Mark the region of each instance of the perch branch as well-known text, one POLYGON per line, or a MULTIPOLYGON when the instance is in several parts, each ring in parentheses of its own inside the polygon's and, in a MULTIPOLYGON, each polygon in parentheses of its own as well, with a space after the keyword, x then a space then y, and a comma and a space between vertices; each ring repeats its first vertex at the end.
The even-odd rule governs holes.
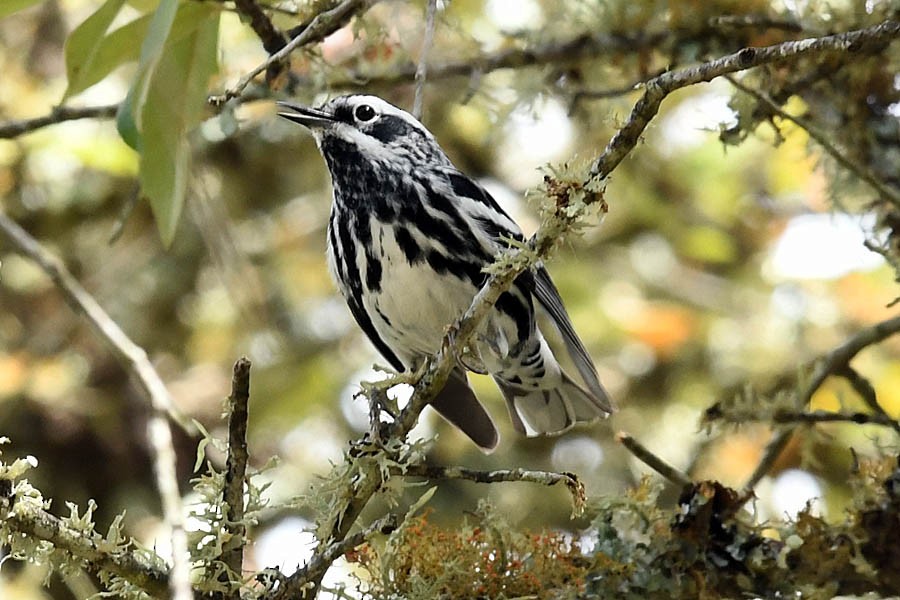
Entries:
MULTIPOLYGON (((865 45, 890 41, 900 30, 900 23, 888 22, 863 30, 761 48, 747 48, 737 53, 690 68, 667 73, 648 81, 644 94, 634 107, 629 118, 592 165, 589 177, 581 186, 584 191, 595 189, 621 162, 637 144, 643 131, 656 114, 663 99, 672 91, 729 73, 761 65, 794 58, 816 52, 857 50, 865 45)), ((500 296, 509 289, 517 277, 537 260, 545 259, 562 235, 578 217, 570 210, 568 186, 560 182, 549 181, 560 189, 554 197, 557 209, 525 245, 504 251, 499 258, 505 266, 492 272, 462 317, 449 328, 438 351, 426 362, 407 406, 387 429, 391 440, 404 440, 424 408, 443 387, 456 363, 455 347, 464 347, 500 296)), ((336 543, 345 538, 363 509, 385 481, 379 461, 371 456, 354 461, 350 487, 341 495, 342 503, 334 513, 330 531, 325 541, 336 543)), ((286 579, 283 589, 310 599, 316 594, 325 570, 312 579, 305 573, 298 572, 286 579)), ((583 203, 603 203, 602 193, 589 193, 583 203)), ((578 52, 592 37, 584 36, 574 41, 573 51, 578 52)), ((534 56, 520 55, 518 59, 530 63, 534 56)), ((471 71, 468 65, 462 75, 471 71)), ((573 57, 563 55, 567 61, 573 57)))
POLYGON ((410 477, 421 477, 429 479, 460 479, 480 483, 515 482, 528 482, 548 486, 564 483, 572 495, 573 509, 573 517, 580 516, 583 512, 586 501, 586 495, 583 483, 574 473, 566 472, 553 472, 518 469, 483 471, 459 467, 445 467, 419 464, 421 465, 410 465, 398 474, 410 477))
MULTIPOLYGON (((240 578, 242 570, 246 531, 243 523, 244 513, 244 486, 249 455, 247 445, 248 408, 250 393, 250 361, 246 358, 240 358, 233 366, 232 392, 227 401, 229 417, 228 426, 229 435, 223 496, 226 507, 226 528, 231 536, 227 546, 222 552, 222 560, 230 570, 240 578)), ((240 600, 239 589, 232 594, 233 600, 240 600)))
POLYGON ((672 483, 683 487, 691 484, 692 480, 686 475, 653 453, 628 433, 624 432, 617 432, 615 440, 621 444, 637 458, 672 483))
MULTIPOLYGON (((797 404, 800 409, 806 407, 814 394, 832 374, 841 374, 855 356, 866 347, 877 344, 900 331, 900 317, 894 317, 857 332, 846 341, 819 360, 809 383, 800 394, 797 404)), ((767 445, 762 458, 753 473, 745 484, 745 490, 751 490, 766 475, 787 445, 795 430, 794 426, 777 432, 767 445)))
POLYGON ((194 430, 176 410, 168 391, 143 349, 132 341, 70 273, 59 259, 43 249, 39 243, 17 224, 0 211, 0 232, 16 250, 36 263, 51 279, 73 310, 85 318, 99 336, 108 343, 117 359, 134 375, 149 398, 152 408, 147 427, 148 438, 153 452, 155 477, 162 502, 164 521, 170 529, 173 557, 173 565, 170 583, 173 597, 177 600, 191 599, 187 542, 184 526, 182 504, 176 476, 176 458, 168 415, 179 422, 187 432, 194 430))

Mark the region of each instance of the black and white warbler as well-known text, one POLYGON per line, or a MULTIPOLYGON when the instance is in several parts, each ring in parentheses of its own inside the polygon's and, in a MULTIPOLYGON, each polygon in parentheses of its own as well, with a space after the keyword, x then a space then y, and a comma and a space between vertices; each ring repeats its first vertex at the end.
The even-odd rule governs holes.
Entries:
MULTIPOLYGON (((280 101, 281 116, 310 128, 331 173, 334 195, 327 235, 327 255, 330 269, 356 321, 383 356, 400 372, 414 370, 439 349, 446 327, 464 313, 487 277, 483 270, 506 245, 502 238, 523 240, 522 231, 483 187, 455 168, 432 135, 414 116, 373 95, 351 95, 334 98, 316 109, 280 101)), ((553 434, 609 414, 613 408, 586 350, 575 332, 557 290, 542 264, 519 276, 510 290, 502 295, 470 344, 469 354, 461 358, 445 388, 432 403, 433 408, 485 450, 495 449, 499 437, 494 423, 467 383, 466 370, 490 374, 505 396, 514 428, 521 433, 553 434), (535 299, 558 329, 584 384, 577 384, 563 371, 535 322, 535 299)))

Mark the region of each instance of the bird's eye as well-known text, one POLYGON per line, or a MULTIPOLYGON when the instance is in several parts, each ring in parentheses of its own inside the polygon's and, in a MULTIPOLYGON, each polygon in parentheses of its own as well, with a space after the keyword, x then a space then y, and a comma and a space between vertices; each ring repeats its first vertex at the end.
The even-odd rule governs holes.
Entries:
POLYGON ((361 122, 366 122, 372 120, 376 116, 376 112, 369 104, 363 104, 356 107, 354 114, 357 120, 361 122))

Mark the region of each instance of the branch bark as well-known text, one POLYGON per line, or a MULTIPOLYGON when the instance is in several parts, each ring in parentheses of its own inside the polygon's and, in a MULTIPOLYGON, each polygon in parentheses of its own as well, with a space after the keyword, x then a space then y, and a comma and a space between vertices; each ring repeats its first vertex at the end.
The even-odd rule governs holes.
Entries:
POLYGON ((43 510, 27 510, 14 504, 12 495, 0 498, 0 520, 11 530, 37 540, 43 540, 79 559, 85 561, 93 572, 99 570, 114 574, 141 588, 154 597, 164 597, 169 589, 168 574, 138 559, 133 547, 121 552, 108 552, 101 549, 106 541, 99 534, 87 535, 81 531, 76 531, 66 526, 61 519, 50 513, 43 510))
POLYGON ((91 118, 111 118, 115 116, 120 104, 113 104, 99 106, 79 107, 57 106, 49 114, 35 118, 0 123, 0 139, 11 139, 47 126, 67 121, 91 118))
POLYGON ((420 477, 428 479, 460 479, 480 483, 517 482, 528 482, 548 486, 553 486, 561 483, 565 484, 572 496, 573 507, 572 518, 578 517, 583 513, 586 502, 586 493, 583 484, 576 474, 568 472, 555 472, 520 469, 505 469, 489 471, 481 471, 458 466, 444 467, 433 465, 411 465, 398 474, 407 477, 420 477))
MULTIPOLYGON (((232 572, 241 578, 246 531, 243 521, 245 509, 244 500, 244 486, 249 455, 246 438, 247 430, 251 362, 246 358, 240 358, 233 366, 232 392, 228 399, 229 420, 228 425, 229 434, 223 497, 226 507, 225 528, 232 536, 222 554, 222 560, 232 572)), ((238 586, 231 596, 234 600, 241 600, 238 586)))

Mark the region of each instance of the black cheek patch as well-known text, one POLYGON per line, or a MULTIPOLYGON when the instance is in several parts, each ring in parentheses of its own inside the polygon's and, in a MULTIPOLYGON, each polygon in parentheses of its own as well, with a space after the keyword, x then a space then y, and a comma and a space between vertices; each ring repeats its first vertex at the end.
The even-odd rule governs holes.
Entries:
POLYGON ((416 133, 413 127, 399 117, 391 115, 384 115, 364 129, 370 136, 384 143, 390 143, 401 137, 416 133))

